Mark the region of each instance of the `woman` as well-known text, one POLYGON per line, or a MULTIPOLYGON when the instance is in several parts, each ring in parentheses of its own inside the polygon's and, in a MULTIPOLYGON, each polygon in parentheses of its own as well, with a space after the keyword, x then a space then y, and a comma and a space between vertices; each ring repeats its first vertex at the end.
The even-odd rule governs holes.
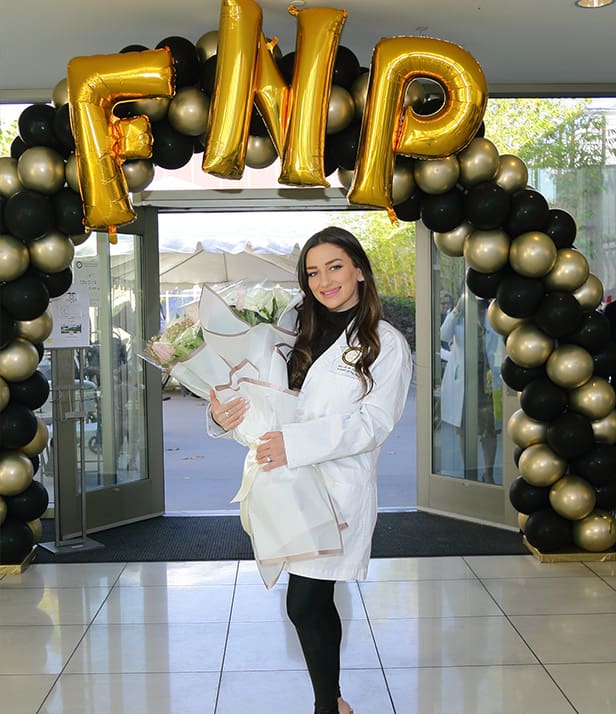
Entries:
MULTIPOLYGON (((412 373, 411 353, 402 335, 384 320, 369 260, 357 239, 345 229, 330 227, 312 236, 302 248, 298 265, 298 281, 304 296, 298 319, 298 336, 288 364, 289 386, 299 390, 301 422, 285 424, 280 431, 264 433, 255 455, 264 473, 286 464, 292 467, 317 464, 338 513, 344 522, 342 554, 288 562, 287 612, 297 631, 313 686, 315 698, 315 714, 351 714, 351 707, 341 698, 339 686, 341 623, 334 601, 334 582, 366 578, 377 511, 377 462, 381 446, 402 414, 412 373)), ((212 391, 211 416, 225 430, 234 429, 243 419, 248 405, 240 397, 222 404, 212 391)))

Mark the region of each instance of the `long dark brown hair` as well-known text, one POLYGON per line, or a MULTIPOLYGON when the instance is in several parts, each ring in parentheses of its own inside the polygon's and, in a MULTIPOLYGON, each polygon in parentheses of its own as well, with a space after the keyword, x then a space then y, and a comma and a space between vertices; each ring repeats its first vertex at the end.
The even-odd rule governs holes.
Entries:
POLYGON ((374 381, 370 369, 380 351, 380 342, 378 334, 378 323, 382 316, 382 306, 378 295, 370 262, 363 248, 355 236, 348 231, 337 227, 327 227, 309 238, 303 247, 298 260, 298 281, 305 298, 299 311, 298 336, 290 361, 290 386, 301 385, 307 372, 313 361, 312 346, 317 340, 322 329, 319 319, 319 311, 324 308, 314 297, 310 289, 306 267, 306 257, 309 249, 322 244, 332 244, 341 248, 349 257, 355 267, 361 270, 364 280, 358 283, 359 297, 357 313, 347 328, 346 334, 348 344, 359 347, 360 355, 353 365, 362 384, 364 396, 372 389, 374 381))

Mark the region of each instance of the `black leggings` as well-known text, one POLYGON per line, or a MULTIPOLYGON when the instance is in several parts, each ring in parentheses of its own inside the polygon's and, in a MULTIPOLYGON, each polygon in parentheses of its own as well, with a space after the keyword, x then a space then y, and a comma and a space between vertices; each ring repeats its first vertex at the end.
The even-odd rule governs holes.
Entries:
POLYGON ((315 712, 319 714, 339 714, 337 701, 339 694, 340 651, 342 632, 341 621, 334 602, 334 581, 320 580, 289 574, 287 597, 287 611, 289 618, 296 628, 314 690, 315 702, 315 712))

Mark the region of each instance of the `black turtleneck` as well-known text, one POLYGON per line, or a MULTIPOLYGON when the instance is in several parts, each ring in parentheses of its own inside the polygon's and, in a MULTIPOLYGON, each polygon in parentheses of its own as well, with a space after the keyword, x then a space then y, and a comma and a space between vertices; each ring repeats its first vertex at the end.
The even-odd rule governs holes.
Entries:
POLYGON ((336 312, 324 309, 320 309, 319 314, 319 319, 322 325, 322 330, 312 346, 312 352, 313 362, 321 356, 338 338, 351 322, 358 312, 359 306, 357 304, 348 310, 336 312))

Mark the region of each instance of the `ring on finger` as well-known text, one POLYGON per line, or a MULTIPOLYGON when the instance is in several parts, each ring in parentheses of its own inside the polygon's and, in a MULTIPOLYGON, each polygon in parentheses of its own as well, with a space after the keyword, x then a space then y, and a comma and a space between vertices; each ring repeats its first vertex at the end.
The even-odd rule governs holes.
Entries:
POLYGON ((269 455, 266 459, 266 462, 269 464, 271 464, 273 460, 269 455))
POLYGON ((229 417, 229 412, 230 411, 226 410, 224 412, 225 417, 229 418, 227 417, 229 417))

